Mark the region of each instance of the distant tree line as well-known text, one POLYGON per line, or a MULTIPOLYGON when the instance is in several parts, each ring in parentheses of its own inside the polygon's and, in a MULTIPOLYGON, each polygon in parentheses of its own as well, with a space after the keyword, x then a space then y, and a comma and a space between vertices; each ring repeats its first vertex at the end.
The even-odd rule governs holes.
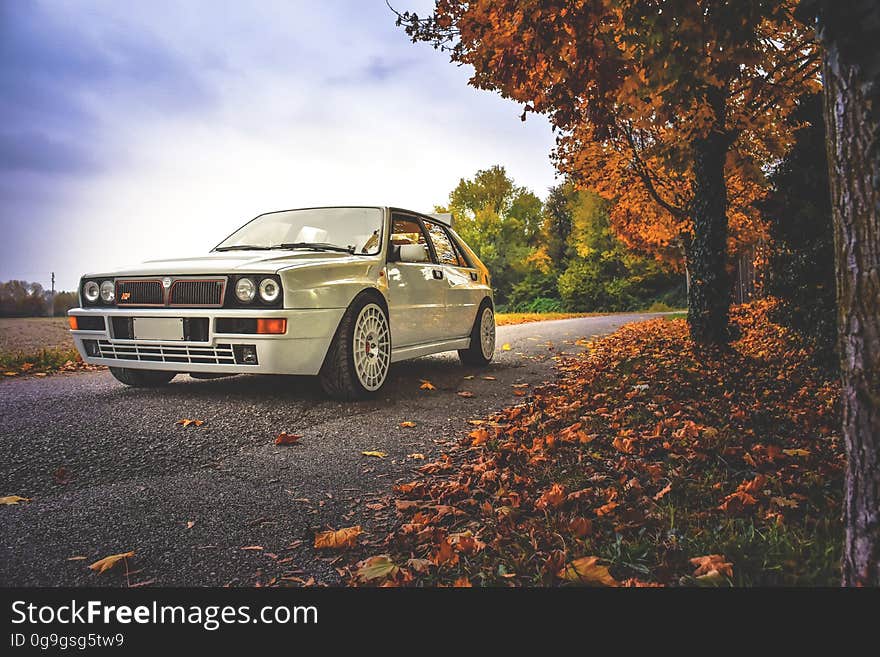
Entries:
POLYGON ((11 280, 0 284, 0 317, 27 317, 52 315, 57 316, 63 316, 71 308, 76 306, 78 302, 77 293, 61 291, 54 294, 44 289, 41 284, 19 280, 11 280))

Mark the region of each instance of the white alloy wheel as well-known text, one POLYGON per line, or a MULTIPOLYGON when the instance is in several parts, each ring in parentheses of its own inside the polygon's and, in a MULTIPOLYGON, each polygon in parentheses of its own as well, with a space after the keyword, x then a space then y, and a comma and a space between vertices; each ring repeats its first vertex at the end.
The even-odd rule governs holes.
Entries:
MULTIPOLYGON (((378 390, 382 385, 387 375, 390 363, 390 336, 387 320, 381 307, 374 303, 368 303, 361 310, 355 323, 352 348, 355 371, 359 381, 366 390, 372 392, 378 390)), ((494 325, 493 327, 493 349, 494 347, 494 325)))
POLYGON ((480 341, 482 353, 486 360, 491 360, 495 350, 496 330, 493 310, 489 307, 485 307, 481 315, 480 336, 480 341))

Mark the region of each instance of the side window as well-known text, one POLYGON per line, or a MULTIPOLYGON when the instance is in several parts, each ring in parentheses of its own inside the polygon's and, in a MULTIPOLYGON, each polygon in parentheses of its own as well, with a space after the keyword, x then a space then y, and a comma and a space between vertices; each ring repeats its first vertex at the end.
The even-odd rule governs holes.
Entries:
POLYGON ((416 244, 420 244, 426 247, 430 254, 430 249, 428 246, 428 240, 418 220, 409 216, 396 214, 392 216, 392 222, 390 238, 390 244, 393 246, 416 244))
POLYGON ((430 235, 439 263, 449 265, 462 266, 457 251, 450 238, 442 226, 427 221, 425 224, 430 235))

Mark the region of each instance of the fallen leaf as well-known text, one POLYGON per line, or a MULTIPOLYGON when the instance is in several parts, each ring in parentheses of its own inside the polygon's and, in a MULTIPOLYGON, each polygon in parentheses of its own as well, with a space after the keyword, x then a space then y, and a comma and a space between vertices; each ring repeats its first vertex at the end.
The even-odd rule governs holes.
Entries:
POLYGON ((596 509, 596 516, 601 517, 607 515, 617 508, 618 504, 617 502, 610 502, 596 509))
POLYGON ((179 420, 174 424, 184 427, 184 428, 193 425, 197 427, 201 426, 205 423, 203 420, 184 418, 179 420))
POLYGON ((411 421, 404 421, 400 423, 400 427, 405 428, 412 428, 416 426, 416 423, 411 421))
POLYGON ((294 434, 290 434, 283 432, 278 434, 274 442, 275 445, 294 445, 299 443, 299 441, 302 437, 302 435, 294 434))
POLYGON ((16 495, 0 497, 0 505, 15 505, 21 502, 27 502, 31 501, 31 498, 27 498, 16 495))
POLYGON ((128 551, 128 552, 111 555, 97 561, 89 565, 89 569, 95 571, 100 574, 112 568, 121 560, 135 556, 135 551, 128 551))
POLYGON ((462 378, 465 380, 472 380, 476 377, 473 375, 467 375, 462 378))
POLYGON ((382 503, 368 503, 365 505, 367 509, 374 511, 383 510, 386 506, 386 505, 382 503))
POLYGON ((265 549, 263 546, 255 545, 249 545, 251 546, 246 546, 241 548, 242 550, 253 551, 261 551, 265 549))
POLYGON ((474 393, 469 391, 460 391, 456 393, 456 394, 461 397, 466 398, 470 398, 474 397, 474 393))
POLYGON ((488 376, 482 376, 481 378, 486 381, 495 381, 497 380, 496 377, 486 375, 488 376))
POLYGON ((420 389, 425 390, 433 390, 437 389, 435 387, 430 381, 426 380, 421 380, 421 382, 420 389))
POLYGON ((356 577, 361 581, 365 582, 392 577, 395 577, 399 571, 399 567, 394 563, 388 555, 377 555, 364 560, 358 563, 355 573, 356 577))
POLYGON ((472 445, 477 446, 481 445, 488 442, 490 436, 488 431, 484 428, 480 428, 470 432, 468 435, 472 440, 472 445))
POLYGON ((704 556, 692 558, 688 561, 696 567, 693 574, 696 579, 704 578, 703 583, 715 583, 715 580, 722 579, 722 577, 733 578, 733 564, 725 561, 725 557, 720 554, 713 554, 704 556))
POLYGON ((190 529, 194 527, 196 523, 194 520, 189 520, 191 521, 187 521, 186 526, 187 529, 190 529))
POLYGON ((570 531, 578 538, 584 538, 592 533, 592 521, 586 518, 581 517, 577 517, 570 520, 569 527, 570 531))
POLYGON ((658 501, 661 499, 672 490, 672 483, 668 484, 656 494, 652 497, 654 501, 658 501))
POLYGON ((411 453, 413 454, 408 454, 407 457, 412 459, 419 460, 423 460, 425 459, 425 455, 421 453, 411 453))
POLYGON ((577 558, 569 563, 561 570, 557 573, 557 577, 566 581, 582 584, 597 586, 597 585, 613 587, 618 586, 618 582, 611 576, 607 567, 598 563, 598 557, 593 556, 577 558))
POLYGON ((380 451, 362 451, 362 455, 370 457, 383 458, 387 457, 387 453, 380 451))
POLYGON ((799 449, 783 449, 782 452, 789 456, 809 456, 810 452, 808 450, 797 448, 799 449))
POLYGON ((355 547, 357 544, 357 538, 362 532, 362 526, 358 525, 337 530, 331 530, 315 533, 314 546, 317 549, 343 549, 355 547))
POLYGON ((406 563, 407 566, 417 572, 421 573, 425 572, 434 565, 429 559, 410 558, 406 563))
POLYGON ((462 575, 453 582, 453 587, 458 588, 469 588, 473 586, 470 581, 466 575, 462 575))
POLYGON ((563 487, 559 483, 555 483, 536 500, 535 505, 536 508, 544 510, 549 510, 554 509, 562 504, 565 500, 565 492, 563 487))
POLYGON ((511 345, 508 343, 504 343, 502 346, 502 351, 510 351, 511 349, 511 345))
POLYGON ((87 558, 86 556, 78 555, 67 558, 67 561, 77 561, 86 560, 87 558))
POLYGON ((467 420, 467 423, 474 426, 480 426, 486 423, 486 421, 481 419, 474 419, 470 420, 467 420))

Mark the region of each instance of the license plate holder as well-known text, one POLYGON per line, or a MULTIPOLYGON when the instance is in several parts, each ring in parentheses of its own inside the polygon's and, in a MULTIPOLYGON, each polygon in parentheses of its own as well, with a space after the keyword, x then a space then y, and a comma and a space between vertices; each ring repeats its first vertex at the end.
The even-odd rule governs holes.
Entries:
POLYGON ((184 335, 183 318, 136 318, 133 318, 133 337, 137 340, 180 341, 184 340, 184 335))

